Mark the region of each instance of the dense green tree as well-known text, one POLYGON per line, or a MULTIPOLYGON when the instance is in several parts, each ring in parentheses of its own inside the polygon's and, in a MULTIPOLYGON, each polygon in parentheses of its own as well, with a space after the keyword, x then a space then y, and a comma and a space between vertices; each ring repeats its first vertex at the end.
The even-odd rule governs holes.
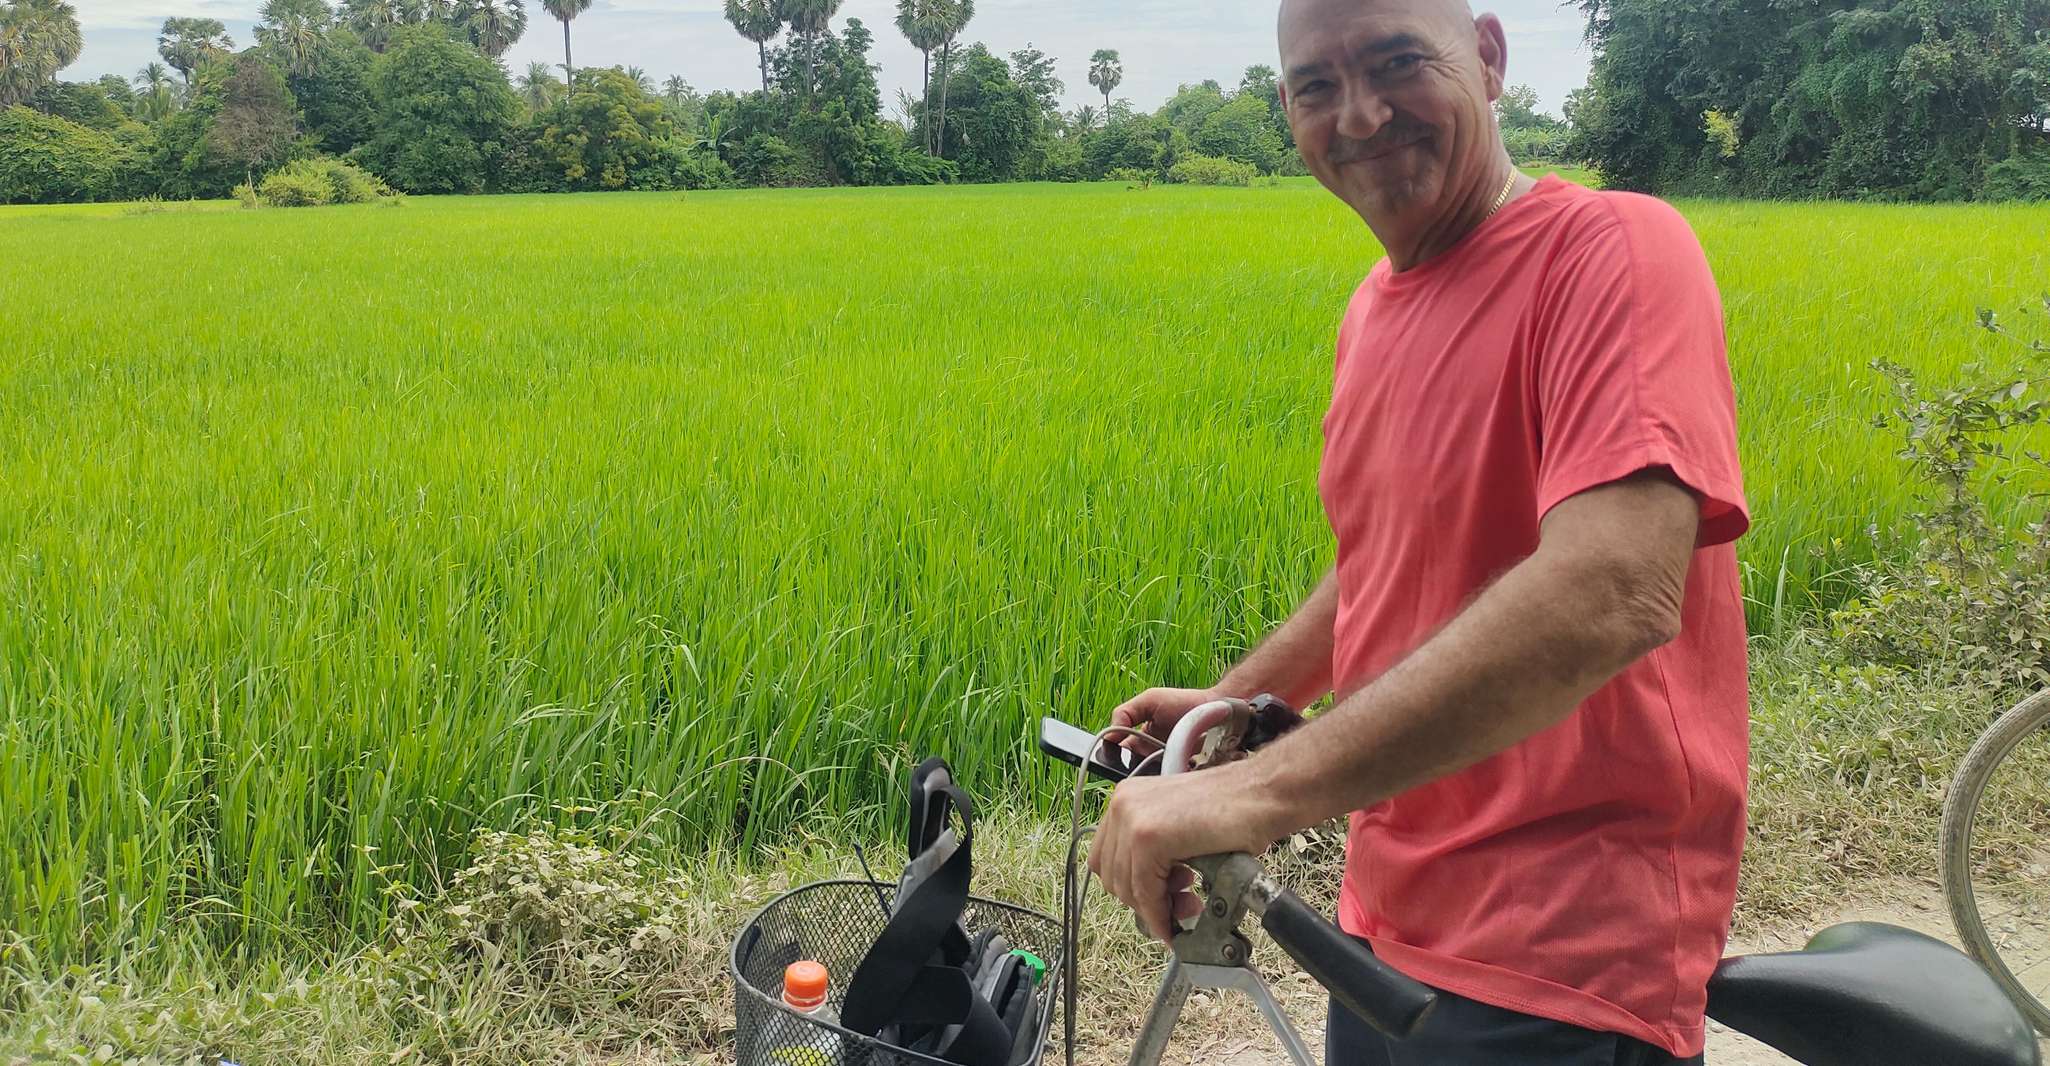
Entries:
POLYGON ((1111 108, 1111 93, 1123 80, 1122 62, 1118 51, 1110 49, 1099 49, 1091 55, 1087 81, 1104 95, 1106 113, 1111 108))
POLYGON ((560 21, 562 25, 565 61, 564 68, 566 76, 573 85, 575 70, 571 56, 570 31, 570 23, 579 15, 590 8, 593 0, 540 0, 543 9, 552 17, 560 21))
POLYGON ((1225 106, 1226 98, 1219 83, 1212 79, 1193 85, 1184 84, 1178 87, 1176 94, 1167 101, 1157 113, 1158 117, 1191 138, 1195 137, 1211 114, 1225 106))
POLYGON ((304 126, 322 152, 340 156, 369 140, 374 130, 375 108, 370 89, 370 74, 376 55, 351 30, 342 26, 323 35, 304 71, 287 75, 288 84, 304 118, 304 126))
POLYGON ((1296 146, 1281 98, 1279 76, 1274 67, 1258 64, 1246 68, 1236 93, 1258 96, 1268 107, 1274 129, 1282 144, 1285 166, 1292 166, 1296 146))
POLYGON ((1273 124, 1273 117, 1266 101, 1258 95, 1241 91, 1220 107, 1209 112, 1192 138, 1195 148, 1205 155, 1227 158, 1252 165, 1264 173, 1273 173, 1282 167, 1286 149, 1273 124))
POLYGON ((165 19, 158 38, 158 50, 165 62, 180 73, 189 89, 202 65, 226 57, 234 47, 223 23, 216 19, 173 17, 165 19))
POLYGON ((519 114, 519 102, 510 89, 501 68, 466 43, 455 41, 444 27, 431 25, 398 29, 385 53, 375 59, 368 79, 375 109, 374 134, 356 153, 376 173, 400 190, 419 193, 483 191, 491 182, 505 139, 519 114))
POLYGON ((135 88, 124 78, 114 73, 100 76, 94 83, 103 97, 117 108, 124 119, 131 120, 137 118, 138 99, 135 88))
MULTIPOLYGON (((107 89, 99 83, 80 83, 59 81, 42 86, 26 101, 32 109, 85 126, 104 131, 110 131, 129 121, 129 117, 115 101, 109 98, 107 89)), ((127 93, 126 83, 120 83, 119 88, 127 93)))
POLYGON ((1011 53, 1009 63, 1013 79, 1030 93, 1037 103, 1039 116, 1048 117, 1058 115, 1060 97, 1065 91, 1065 84, 1057 75, 1056 60, 1029 43, 1024 48, 1011 53))
POLYGON ((1599 166, 1606 182, 1625 188, 1888 198, 1956 198, 1981 193, 1990 166, 2007 159, 2031 156, 2045 146, 2046 112, 2050 112, 2050 0, 1816 0, 1812 3, 1707 4, 1704 0, 1581 0, 1595 54, 1588 90, 1570 103, 1574 147, 1599 166))
POLYGON ((8 0, 0 5, 0 108, 27 100, 40 89, 54 81, 58 72, 75 61, 84 47, 75 9, 64 0, 8 0))
POLYGON ((1176 131, 1152 115, 1127 113, 1109 121, 1102 131, 1084 141, 1082 148, 1084 173, 1091 178, 1100 178, 1115 169, 1128 168, 1161 173, 1169 163, 1166 159, 1166 145, 1176 131))
POLYGON ((658 166, 681 148, 672 143, 674 128, 662 103, 647 94, 631 76, 616 68, 587 68, 576 75, 571 91, 563 94, 535 120, 541 129, 536 143, 540 153, 560 173, 564 189, 626 189, 635 172, 658 166))
POLYGON ((0 108, 0 203, 53 203, 112 199, 120 195, 119 146, 108 133, 19 106, 0 108))
POLYGON ((1507 87, 1495 102, 1494 109, 1500 127, 1504 129, 1528 128, 1551 122, 1550 117, 1540 113, 1537 108, 1539 100, 1536 90, 1527 85, 1520 84, 1507 87))
POLYGON ((946 133, 945 155, 956 163, 965 181, 1005 181, 1020 178, 1041 114, 1040 100, 1030 88, 1019 83, 1007 64, 978 43, 962 51, 946 133))
POLYGON ((254 51, 236 56, 222 85, 221 106, 204 141, 208 156, 222 165, 241 168, 247 182, 253 183, 257 173, 284 162, 298 134, 296 106, 281 73, 254 51))
POLYGON ((783 25, 782 16, 775 0, 725 0, 724 9, 725 16, 741 36, 757 45, 763 92, 769 91, 769 63, 767 45, 781 32, 783 25))

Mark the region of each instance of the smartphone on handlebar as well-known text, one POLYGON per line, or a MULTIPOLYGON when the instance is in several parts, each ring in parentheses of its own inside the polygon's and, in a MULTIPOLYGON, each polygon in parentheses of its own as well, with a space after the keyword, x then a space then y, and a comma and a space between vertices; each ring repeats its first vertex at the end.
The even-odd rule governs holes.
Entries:
MULTIPOLYGON (((1040 747, 1043 753, 1078 767, 1086 763, 1090 772, 1096 776, 1111 781, 1120 781, 1130 776, 1144 758, 1109 740, 1099 745, 1093 733, 1050 716, 1041 718, 1040 747)), ((1160 761, 1156 760, 1145 768, 1146 773, 1156 772, 1160 761)))

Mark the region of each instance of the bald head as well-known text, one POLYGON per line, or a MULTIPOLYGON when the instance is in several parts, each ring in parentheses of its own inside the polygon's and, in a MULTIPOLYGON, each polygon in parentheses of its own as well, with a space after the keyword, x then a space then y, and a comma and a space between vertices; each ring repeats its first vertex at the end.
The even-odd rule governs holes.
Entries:
POLYGON ((1449 26, 1470 26, 1475 22, 1468 0, 1281 0, 1278 13, 1278 33, 1281 52, 1285 61, 1291 33, 1314 29, 1365 11, 1403 9, 1423 19, 1437 18, 1449 26))
POLYGON ((1356 209, 1383 239, 1412 227, 1428 227, 1435 216, 1458 210, 1480 185, 1490 182, 1498 189, 1507 166, 1491 105, 1500 94, 1508 56, 1501 24, 1492 14, 1475 18, 1465 0, 1281 0, 1278 29, 1284 107, 1306 164, 1327 188, 1356 209))

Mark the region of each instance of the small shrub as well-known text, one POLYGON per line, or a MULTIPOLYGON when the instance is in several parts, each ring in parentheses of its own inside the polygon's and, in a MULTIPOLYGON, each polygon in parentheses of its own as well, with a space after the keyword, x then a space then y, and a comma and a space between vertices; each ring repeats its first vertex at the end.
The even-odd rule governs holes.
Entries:
POLYGON ((235 186, 233 190, 233 197, 240 202, 241 206, 246 209, 253 209, 262 205, 255 187, 248 183, 242 183, 235 186))
POLYGON ((256 187, 255 195, 263 205, 279 207, 299 207, 373 202, 391 196, 391 191, 380 179, 359 167, 331 157, 315 157, 295 161, 266 176, 256 187))
POLYGON ((716 959, 735 919, 719 907, 723 895, 678 870, 652 863, 619 848, 620 831, 604 834, 550 826, 521 832, 479 831, 472 840, 472 862, 438 893, 421 900, 393 884, 397 910, 391 945, 373 953, 381 969, 401 980, 400 997, 407 1002, 433 1002, 487 979, 497 985, 506 1003, 554 1020, 603 1025, 605 1020, 659 1039, 709 1044, 731 1017, 716 998, 722 976, 716 959))
POLYGON ((1168 181, 1178 184, 1249 187, 1258 175, 1258 170, 1252 165, 1235 160, 1217 157, 1190 155, 1175 163, 1168 173, 1168 181))
POLYGON ((1141 188, 1150 187, 1156 176, 1154 171, 1135 167, 1115 167, 1106 174, 1106 181, 1125 183, 1128 187, 1141 188))
MULTIPOLYGON (((1981 328, 2019 345, 2024 365, 1997 370, 1975 362, 1964 367, 1965 382, 1931 389, 1904 367, 1881 360, 1872 364, 1894 384, 1895 405, 1876 422, 1902 434, 1899 454, 1922 484, 1925 511, 1915 517, 1916 538, 1905 566, 1869 566, 1861 575, 1864 593, 1830 616, 1833 636, 1851 655, 1883 663, 1954 670, 1997 687, 2050 685, 2050 515, 2015 530, 1993 519, 1983 494, 1988 483, 2005 483, 2026 472, 2041 477, 2050 471, 2041 453, 2010 447, 2019 430, 2042 423, 2050 406, 2050 341, 2017 339, 1990 310, 1979 313, 1981 328)), ((2028 497, 2041 502, 2044 485, 2028 497)))
POLYGON ((2022 201, 2033 202, 2050 200, 2050 151, 2018 153, 1987 168, 1981 190, 1980 199, 1996 201, 2022 201))
POLYGON ((324 176, 299 170, 286 169, 276 172, 263 179, 257 189, 257 194, 263 205, 275 207, 299 207, 320 206, 332 203, 334 195, 333 187, 324 176))

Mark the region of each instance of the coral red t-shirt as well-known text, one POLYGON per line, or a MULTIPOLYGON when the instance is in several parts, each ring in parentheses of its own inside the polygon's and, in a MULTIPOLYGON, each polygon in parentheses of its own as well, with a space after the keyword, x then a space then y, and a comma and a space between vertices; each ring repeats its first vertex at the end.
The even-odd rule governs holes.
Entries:
POLYGON ((1319 488, 1336 538, 1339 596, 1333 668, 1340 696, 1362 687, 1420 645, 1489 583, 1538 548, 1541 518, 1562 499, 1647 468, 1666 467, 1700 498, 1702 525, 1686 584, 1681 635, 1624 670, 1557 725, 1471 767, 1351 815, 1340 924, 1371 942, 1379 957, 1421 981, 1497 1006, 1641 1039, 1686 1057, 1703 1049, 1705 984, 1725 945, 1744 835, 1748 748, 1747 651, 1734 540, 1748 527, 1735 438, 1735 407, 1718 293, 1699 243, 1679 213, 1652 197, 1588 190, 1552 176, 1508 205, 1452 249, 1400 275, 1381 261, 1356 292, 1341 327, 1319 488))

